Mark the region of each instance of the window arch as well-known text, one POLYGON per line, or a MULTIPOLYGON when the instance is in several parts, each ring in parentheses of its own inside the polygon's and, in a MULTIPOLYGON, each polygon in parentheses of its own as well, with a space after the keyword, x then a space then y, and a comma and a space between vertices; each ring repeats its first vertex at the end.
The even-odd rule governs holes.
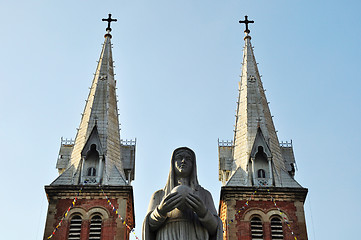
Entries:
POLYGON ((266 177, 265 170, 263 169, 259 169, 258 172, 257 176, 258 174, 258 178, 265 178, 266 177))
POLYGON ((251 232, 252 240, 263 240, 263 227, 262 220, 257 216, 256 216, 251 219, 251 232))
POLYGON ((82 220, 81 216, 77 215, 76 215, 72 217, 70 221, 69 231, 68 240, 80 240, 81 228, 82 220))
POLYGON ((273 217, 271 220, 271 232, 272 240, 275 239, 280 240, 278 239, 283 239, 283 233, 282 222, 280 218, 278 217, 273 217))
POLYGON ((94 240, 99 240, 101 239, 101 235, 102 219, 99 215, 96 215, 91 218, 89 233, 89 239, 94 240))

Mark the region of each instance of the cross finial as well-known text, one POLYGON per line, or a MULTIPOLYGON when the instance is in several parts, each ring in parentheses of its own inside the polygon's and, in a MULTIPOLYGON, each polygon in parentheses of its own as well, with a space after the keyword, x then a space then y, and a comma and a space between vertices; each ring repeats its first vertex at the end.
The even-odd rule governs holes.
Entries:
POLYGON ((254 23, 254 21, 253 20, 249 21, 248 18, 247 14, 245 17, 245 20, 244 21, 240 20, 239 23, 245 23, 246 27, 246 30, 244 32, 249 34, 250 32, 250 30, 248 28, 248 24, 250 23, 254 23))
POLYGON ((111 30, 110 25, 112 21, 116 22, 117 20, 118 19, 113 19, 112 20, 111 15, 109 12, 108 17, 109 18, 105 19, 103 17, 102 21, 107 21, 108 22, 108 26, 107 26, 106 30, 110 32, 112 29, 111 30))

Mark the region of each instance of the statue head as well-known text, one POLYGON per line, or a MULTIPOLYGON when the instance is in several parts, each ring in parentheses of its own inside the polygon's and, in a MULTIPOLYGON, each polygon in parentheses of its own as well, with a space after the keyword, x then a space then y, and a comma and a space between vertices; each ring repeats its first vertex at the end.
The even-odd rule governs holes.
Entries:
POLYGON ((173 156, 174 172, 177 177, 179 177, 184 178, 189 177, 192 172, 193 168, 194 156, 194 152, 191 150, 187 148, 180 148, 175 150, 173 156))
POLYGON ((173 188, 177 186, 176 178, 188 178, 191 188, 195 190, 198 189, 199 186, 197 178, 196 164, 196 160, 195 153, 189 148, 185 147, 181 147, 174 150, 172 155, 171 162, 171 166, 168 178, 166 185, 164 189, 167 194, 171 192, 173 188))

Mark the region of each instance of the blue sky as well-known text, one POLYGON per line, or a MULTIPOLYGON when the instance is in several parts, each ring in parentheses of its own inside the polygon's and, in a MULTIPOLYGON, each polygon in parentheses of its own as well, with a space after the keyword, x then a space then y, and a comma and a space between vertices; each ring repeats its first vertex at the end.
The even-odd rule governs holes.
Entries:
POLYGON ((253 1, 231 0, 163 1, 159 0, 107 1, 16 1, 0 1, 1 55, 0 61, 1 77, 0 111, 1 115, 2 176, 3 186, 0 202, 3 207, 3 217, 0 222, 3 239, 42 239, 47 207, 44 185, 50 184, 58 175, 55 167, 61 136, 74 139, 99 55, 106 24, 100 21, 110 12, 119 20, 113 26, 113 52, 119 99, 120 119, 123 139, 137 138, 136 169, 134 188, 136 219, 136 235, 141 236, 141 226, 151 194, 165 185, 172 151, 179 146, 189 146, 197 155, 198 177, 201 184, 211 192, 217 206, 221 184, 218 180, 217 139, 231 140, 233 136, 238 85, 242 55, 244 28, 237 22, 246 15, 256 23, 250 26, 253 46, 274 121, 280 141, 292 139, 298 168, 295 179, 310 190, 305 205, 309 240, 322 240, 357 239, 356 227, 360 226, 361 168, 358 151, 360 147, 360 122, 361 28, 360 1, 301 1, 261 0, 253 1))

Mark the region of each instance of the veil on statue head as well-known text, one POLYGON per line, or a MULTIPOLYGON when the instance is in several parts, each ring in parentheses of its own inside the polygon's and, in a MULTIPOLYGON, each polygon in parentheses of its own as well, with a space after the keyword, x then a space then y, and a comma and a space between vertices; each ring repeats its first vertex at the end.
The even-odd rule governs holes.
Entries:
POLYGON ((195 190, 198 190, 200 186, 198 182, 197 176, 196 157, 194 151, 187 147, 180 147, 174 150, 172 155, 170 169, 166 185, 165 184, 164 191, 166 197, 170 192, 171 192, 173 188, 177 186, 175 182, 175 176, 176 176, 174 171, 175 167, 174 164, 175 156, 180 152, 185 151, 189 153, 192 157, 193 163, 192 167, 192 171, 189 177, 190 187, 195 190))

